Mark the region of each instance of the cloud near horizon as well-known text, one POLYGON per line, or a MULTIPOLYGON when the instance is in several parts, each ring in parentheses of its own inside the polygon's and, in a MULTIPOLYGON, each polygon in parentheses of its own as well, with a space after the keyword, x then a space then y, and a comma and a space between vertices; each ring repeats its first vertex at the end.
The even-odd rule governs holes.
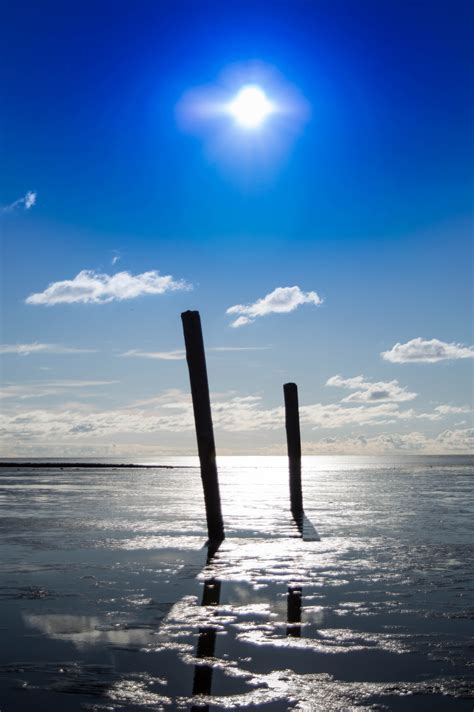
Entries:
POLYGON ((4 212, 9 212, 22 205, 23 205, 24 209, 28 210, 35 205, 37 199, 37 195, 36 191, 27 191, 27 193, 22 197, 16 200, 9 205, 4 206, 0 209, 4 212))
POLYGON ((325 437, 315 442, 302 442, 305 454, 332 454, 339 455, 343 453, 348 455, 367 454, 376 454, 394 452, 407 453, 412 452, 432 454, 461 453, 470 453, 474 448, 474 428, 469 428, 451 430, 447 429, 436 435, 430 435, 415 431, 408 433, 383 433, 375 436, 355 435, 345 438, 325 437))
MULTIPOLYGON (((121 354, 122 357, 134 357, 161 360, 184 360, 186 357, 186 353, 184 349, 180 349, 167 351, 148 352, 135 349, 132 349, 121 354)), ((222 346, 220 347, 210 347, 206 349, 206 352, 231 352, 254 351, 267 350, 272 347, 266 346, 248 346, 238 347, 228 346, 230 347, 222 346)))
POLYGON ((30 383, 20 384, 7 384, 2 388, 0 388, 0 399, 14 399, 23 400, 35 398, 40 398, 67 394, 71 390, 94 388, 98 386, 106 386, 118 384, 118 380, 87 380, 60 379, 54 380, 35 381, 30 383))
POLYGON ((264 297, 251 304, 245 305, 239 304, 229 307, 226 311, 227 314, 235 314, 240 315, 230 324, 234 329, 254 322, 256 318, 264 316, 273 313, 288 313, 293 311, 303 304, 313 304, 317 306, 322 304, 323 300, 315 291, 304 292, 297 286, 291 287, 278 287, 264 297))
MULTIPOLYGON (((31 441, 38 439, 44 442, 49 438, 56 443, 61 439, 83 435, 100 438, 128 433, 156 435, 161 432, 185 433, 194 431, 193 409, 190 394, 178 389, 171 389, 149 399, 114 409, 106 410, 90 406, 85 410, 83 404, 71 403, 58 408, 26 410, 14 406, 11 412, 0 413, 0 437, 13 441, 31 441)), ((398 403, 358 404, 337 403, 331 404, 314 403, 300 406, 301 426, 315 431, 330 430, 346 427, 371 427, 419 420, 438 421, 459 412, 459 408, 448 406, 438 406, 432 413, 422 413, 411 409, 401 409, 398 403)), ((232 433, 283 430, 285 418, 284 406, 264 407, 261 395, 243 395, 233 392, 211 394, 213 421, 217 431, 232 433)), ((45 390, 75 389, 98 385, 108 385, 114 382, 72 381, 65 380, 16 386, 17 392, 7 391, 4 397, 21 399, 50 395, 45 390)))
POLYGON ((0 345, 0 354, 15 354, 25 356, 38 353, 61 354, 97 353, 97 349, 89 349, 69 347, 63 346, 59 344, 43 343, 34 342, 29 344, 8 344, 0 345))
POLYGON ((350 378, 344 378, 339 375, 328 378, 326 386, 338 387, 355 391, 341 401, 345 403, 357 402, 364 403, 399 402, 410 401, 417 397, 417 393, 407 391, 405 387, 401 387, 396 379, 389 382, 372 382, 365 380, 363 375, 350 378))
POLYGON ((120 356, 125 357, 135 357, 148 359, 165 360, 181 360, 185 359, 185 350, 181 349, 172 351, 156 352, 149 352, 133 349, 120 354, 120 356))
POLYGON ((435 363, 444 360, 452 360, 468 358, 474 358, 474 346, 467 346, 453 342, 449 343, 436 339, 427 340, 420 337, 417 337, 405 343, 396 343, 391 349, 380 354, 384 360, 394 363, 435 363))
POLYGON ((171 291, 192 289, 191 285, 182 280, 176 280, 170 275, 161 275, 155 269, 135 276, 125 271, 110 275, 90 270, 83 270, 71 280, 65 280, 51 283, 43 292, 32 294, 24 301, 28 304, 52 306, 58 304, 86 303, 103 304, 114 301, 121 301, 131 299, 148 294, 156 295, 171 291))

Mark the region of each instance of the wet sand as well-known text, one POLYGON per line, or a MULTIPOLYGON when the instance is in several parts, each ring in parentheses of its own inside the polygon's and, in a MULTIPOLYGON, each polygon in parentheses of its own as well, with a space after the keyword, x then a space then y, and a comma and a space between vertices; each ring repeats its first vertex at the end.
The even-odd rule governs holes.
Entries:
POLYGON ((0 710, 121 710, 262 708, 266 710, 302 709, 327 711, 358 709, 421 710, 472 710, 472 676, 469 660, 472 631, 472 467, 453 462, 392 464, 307 461, 303 471, 306 512, 322 540, 304 542, 288 510, 288 484, 284 459, 229 460, 220 468, 227 537, 214 558, 206 563, 204 517, 198 470, 180 465, 172 470, 4 468, 0 474, 2 533, 0 581, 1 613, 0 710))

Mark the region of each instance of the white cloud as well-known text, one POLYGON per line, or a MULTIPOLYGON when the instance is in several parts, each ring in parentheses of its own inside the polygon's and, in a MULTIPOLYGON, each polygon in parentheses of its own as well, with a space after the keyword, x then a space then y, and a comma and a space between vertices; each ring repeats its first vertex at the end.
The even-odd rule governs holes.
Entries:
POLYGON ((149 352, 132 349, 120 355, 126 357, 136 357, 149 359, 166 360, 181 360, 185 359, 185 350, 179 350, 159 352, 149 352))
POLYGON ((231 352, 250 351, 254 351, 267 350, 273 348, 270 346, 244 346, 240 347, 226 346, 222 346, 220 347, 212 347, 208 350, 216 352, 231 352))
POLYGON ((264 316, 273 313, 287 313, 293 311, 300 306, 304 304, 309 304, 320 305, 323 301, 315 291, 304 292, 297 286, 291 287, 278 287, 264 297, 252 304, 244 305, 240 304, 232 306, 227 309, 226 313, 240 315, 230 325, 235 328, 251 323, 258 317, 264 316))
POLYGON ((461 406, 439 405, 434 410, 442 416, 454 414, 465 413, 470 412, 471 408, 468 406, 461 406))
MULTIPOLYGON (((107 385, 109 382, 67 381, 50 381, 21 387, 16 385, 17 392, 6 393, 8 398, 16 397, 17 403, 8 414, 5 409, 0 418, 0 435, 13 445, 15 441, 37 442, 42 445, 49 440, 57 445, 61 440, 69 442, 71 437, 112 438, 126 434, 155 437, 158 433, 192 433, 195 427, 190 393, 175 389, 166 391, 154 397, 119 408, 106 410, 78 403, 63 404, 62 406, 28 410, 20 407, 21 403, 27 399, 88 386, 107 385)), ((397 403, 361 404, 357 405, 316 403, 300 406, 301 428, 319 431, 336 430, 343 427, 368 427, 407 422, 419 418, 430 420, 430 414, 420 414, 411 409, 402 410, 397 403)), ((213 420, 217 433, 234 433, 284 431, 284 406, 269 408, 263 406, 261 396, 255 395, 242 396, 234 392, 211 394, 213 420)), ((365 438, 366 434, 359 434, 357 438, 365 438)))
MULTIPOLYGON (((162 351, 150 352, 133 349, 121 354, 124 357, 136 357, 149 359, 166 360, 184 360, 186 357, 186 353, 184 349, 180 349, 167 351, 162 351)), ((241 347, 223 346, 221 347, 211 347, 205 350, 208 352, 230 352, 253 351, 266 350, 271 347, 265 346, 253 346, 241 347)))
POLYGON ((28 210, 35 205, 37 198, 37 193, 34 191, 28 191, 24 196, 16 200, 12 203, 1 208, 2 212, 8 212, 12 211, 18 207, 23 206, 27 210, 28 210))
POLYGON ((37 193, 33 191, 28 191, 24 197, 24 201, 25 209, 30 209, 31 207, 35 205, 37 197, 37 193))
MULTIPOLYGON (((193 432, 194 422, 191 396, 187 393, 175 389, 131 407, 112 410, 97 410, 91 407, 86 410, 77 407, 22 410, 17 409, 8 414, 4 411, 0 416, 0 437, 33 441, 50 439, 56 441, 72 437, 88 437, 99 438, 131 433, 146 435, 162 432, 175 433, 193 432)), ((225 394, 213 393, 212 398, 213 421, 216 429, 228 432, 243 432, 251 430, 271 430, 281 428, 284 421, 284 411, 282 407, 267 410, 260 407, 261 398, 257 396, 239 396, 231 393, 225 394)))
POLYGON ((455 415, 463 413, 467 413, 471 412, 471 408, 468 406, 459 406, 441 405, 434 408, 433 412, 429 413, 419 413, 414 417, 421 418, 436 421, 451 415, 455 415))
POLYGON ((329 378, 325 385, 329 386, 338 387, 355 391, 341 401, 345 403, 357 402, 364 403, 399 402, 410 401, 417 397, 416 393, 407 391, 406 388, 400 386, 397 380, 393 380, 389 382, 374 382, 366 381, 362 375, 350 378, 344 378, 338 375, 329 378))
POLYGON ((96 353, 96 350, 92 349, 88 349, 68 347, 57 344, 39 343, 36 342, 28 344, 8 344, 0 345, 0 354, 16 354, 25 356, 37 353, 64 354, 91 353, 96 353))
POLYGON ((465 452, 470 452, 474 451, 474 428, 465 428, 467 429, 449 430, 445 430, 437 436, 436 441, 443 450, 451 450, 465 452))
MULTIPOLYGON (((106 386, 115 382, 70 380, 36 381, 29 384, 7 386, 0 415, 0 436, 3 452, 13 456, 40 453, 50 455, 66 451, 70 453, 98 453, 104 448, 120 447, 124 454, 130 446, 136 456, 154 448, 158 453, 161 443, 176 443, 177 452, 194 454, 194 420, 190 393, 174 388, 146 399, 111 409, 100 406, 98 401, 83 401, 97 395, 97 386, 106 386), (80 394, 77 399, 43 407, 31 407, 32 399, 69 393, 80 394)), ((467 407, 439 405, 430 413, 419 412, 395 402, 365 403, 342 403, 327 404, 315 403, 299 407, 303 435, 313 431, 314 440, 303 444, 304 454, 331 452, 338 454, 397 452, 468 452, 473 431, 466 428, 459 430, 454 427, 435 436, 414 432, 372 434, 372 428, 396 427, 397 423, 404 428, 423 419, 429 423, 467 411, 467 407), (354 435, 345 434, 348 429, 356 430, 354 435)), ((225 452, 228 443, 244 452, 265 452, 270 447, 284 453, 284 406, 264 407, 262 396, 212 392, 211 396, 213 420, 221 454, 225 452)))
POLYGON ((169 291, 184 290, 192 288, 184 280, 176 280, 170 275, 160 275, 155 269, 135 276, 127 272, 119 272, 113 275, 102 274, 91 270, 84 270, 71 280, 66 280, 52 283, 42 292, 30 295, 26 300, 28 304, 52 306, 56 304, 89 303, 102 304, 116 300, 120 301, 134 298, 146 294, 162 294, 169 291))
POLYGON ((8 399, 13 398, 19 400, 52 396, 65 394, 70 390, 92 388, 98 386, 104 386, 118 383, 118 381, 108 380, 83 380, 61 379, 60 380, 40 381, 24 384, 8 384, 0 389, 0 399, 8 399))
POLYGON ((433 363, 445 360, 472 358, 474 357, 474 346, 466 346, 452 342, 448 343, 436 339, 426 340, 420 337, 418 337, 403 344, 399 343, 395 344, 390 350, 381 352, 382 358, 393 363, 403 363, 416 362, 433 363))
POLYGON ((46 382, 51 386, 65 388, 82 388, 94 386, 99 386, 115 384, 120 382, 116 380, 89 380, 61 379, 57 379, 46 382))
POLYGON ((471 453, 474 449, 474 429, 470 428, 452 430, 446 430, 437 435, 429 435, 420 432, 400 433, 384 433, 370 437, 359 435, 341 438, 327 437, 315 442, 303 442, 303 451, 307 454, 343 454, 347 455, 393 453, 439 454, 460 453, 471 453))
MULTIPOLYGON (((232 322, 231 321, 231 326, 235 328, 237 328, 248 324, 253 322, 255 320, 244 316, 240 316, 232 322)), ((227 310, 228 314, 230 310, 227 310)))
POLYGON ((370 454, 377 454, 398 451, 419 453, 426 442, 426 437, 420 433, 414 432, 409 434, 389 433, 383 433, 379 435, 368 437, 364 435, 354 435, 347 437, 325 437, 315 442, 303 442, 303 451, 309 455, 314 454, 342 454, 347 455, 370 454))
POLYGON ((325 404, 317 403, 312 405, 300 406, 300 418, 302 425, 307 425, 317 429, 323 428, 332 429, 350 425, 360 426, 369 425, 393 424, 399 420, 410 420, 417 416, 414 409, 400 410, 397 403, 381 403, 372 405, 362 404, 355 406, 350 406, 341 403, 333 404, 325 404))

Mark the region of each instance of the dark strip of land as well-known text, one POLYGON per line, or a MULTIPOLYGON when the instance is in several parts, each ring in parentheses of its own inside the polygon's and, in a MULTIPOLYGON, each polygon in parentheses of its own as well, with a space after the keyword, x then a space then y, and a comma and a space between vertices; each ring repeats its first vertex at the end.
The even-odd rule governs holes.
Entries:
POLYGON ((7 468, 56 468, 60 469, 71 468, 111 468, 115 469, 120 468, 149 469, 175 469, 177 466, 167 465, 131 464, 122 463, 120 464, 112 463, 95 463, 89 462, 85 463, 81 462, 31 462, 10 462, 0 461, 0 467, 7 468))

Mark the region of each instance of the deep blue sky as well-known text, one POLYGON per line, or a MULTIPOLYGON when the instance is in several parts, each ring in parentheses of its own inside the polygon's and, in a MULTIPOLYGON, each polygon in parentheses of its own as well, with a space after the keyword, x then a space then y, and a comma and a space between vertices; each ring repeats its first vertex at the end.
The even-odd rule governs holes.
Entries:
MULTIPOLYGON (((3 372, 7 386, 34 387, 56 379, 117 380, 83 396, 84 389, 76 386, 49 395, 6 400, 8 418, 36 407, 50 413, 91 403, 98 413, 173 389, 188 390, 185 362, 117 357, 126 350, 167 351, 182 348, 179 312, 187 307, 201 309, 209 346, 272 346, 263 351, 214 353, 209 360, 211 384, 216 391, 261 396, 265 409, 279 406, 283 380, 298 380, 305 404, 337 403, 352 391, 337 391, 324 385, 335 373, 385 383, 395 380, 419 396, 405 405, 423 414, 444 403, 456 408, 469 404, 470 358, 458 358, 436 363, 397 364, 381 360, 379 352, 418 337, 468 345, 472 343, 473 30, 474 6, 471 2, 137 2, 19 2, 4 9, 1 33, 2 150, 1 205, 8 206, 31 190, 37 193, 36 205, 3 210, 3 344, 60 344, 97 350, 97 354, 4 355, 3 372), (257 157, 245 165, 237 158, 248 137, 212 159, 206 149, 211 134, 183 131, 175 110, 184 94, 193 87, 213 84, 227 66, 243 66, 252 59, 274 68, 303 95, 312 112, 284 155, 265 166, 257 157), (27 305, 25 298, 55 282, 73 278, 84 268, 110 274, 123 270, 135 275, 154 269, 193 284, 195 289, 104 304, 27 305), (228 306, 252 303, 278 288, 296 285, 324 297, 323 306, 305 305, 288 314, 271 314, 237 330, 229 327, 228 306)), ((368 437, 417 431, 432 439, 445 431, 466 430, 466 416, 455 412, 444 420, 415 417, 363 427, 356 423, 329 430, 342 444, 362 432, 368 437)), ((253 427, 236 442, 223 426, 220 440, 230 448, 278 447, 282 435, 253 427)), ((328 431, 307 429, 306 438, 317 450, 328 431)), ((119 431, 96 436, 105 449, 123 438, 119 431)), ((169 436, 155 431, 146 446, 164 446, 169 436)), ((73 453, 88 445, 65 436, 73 453)), ((138 447, 146 441, 136 432, 129 442, 138 447)), ((186 435, 186 451, 193 451, 192 435, 186 435)), ((45 442, 53 444, 52 430, 44 433, 45 442)))

